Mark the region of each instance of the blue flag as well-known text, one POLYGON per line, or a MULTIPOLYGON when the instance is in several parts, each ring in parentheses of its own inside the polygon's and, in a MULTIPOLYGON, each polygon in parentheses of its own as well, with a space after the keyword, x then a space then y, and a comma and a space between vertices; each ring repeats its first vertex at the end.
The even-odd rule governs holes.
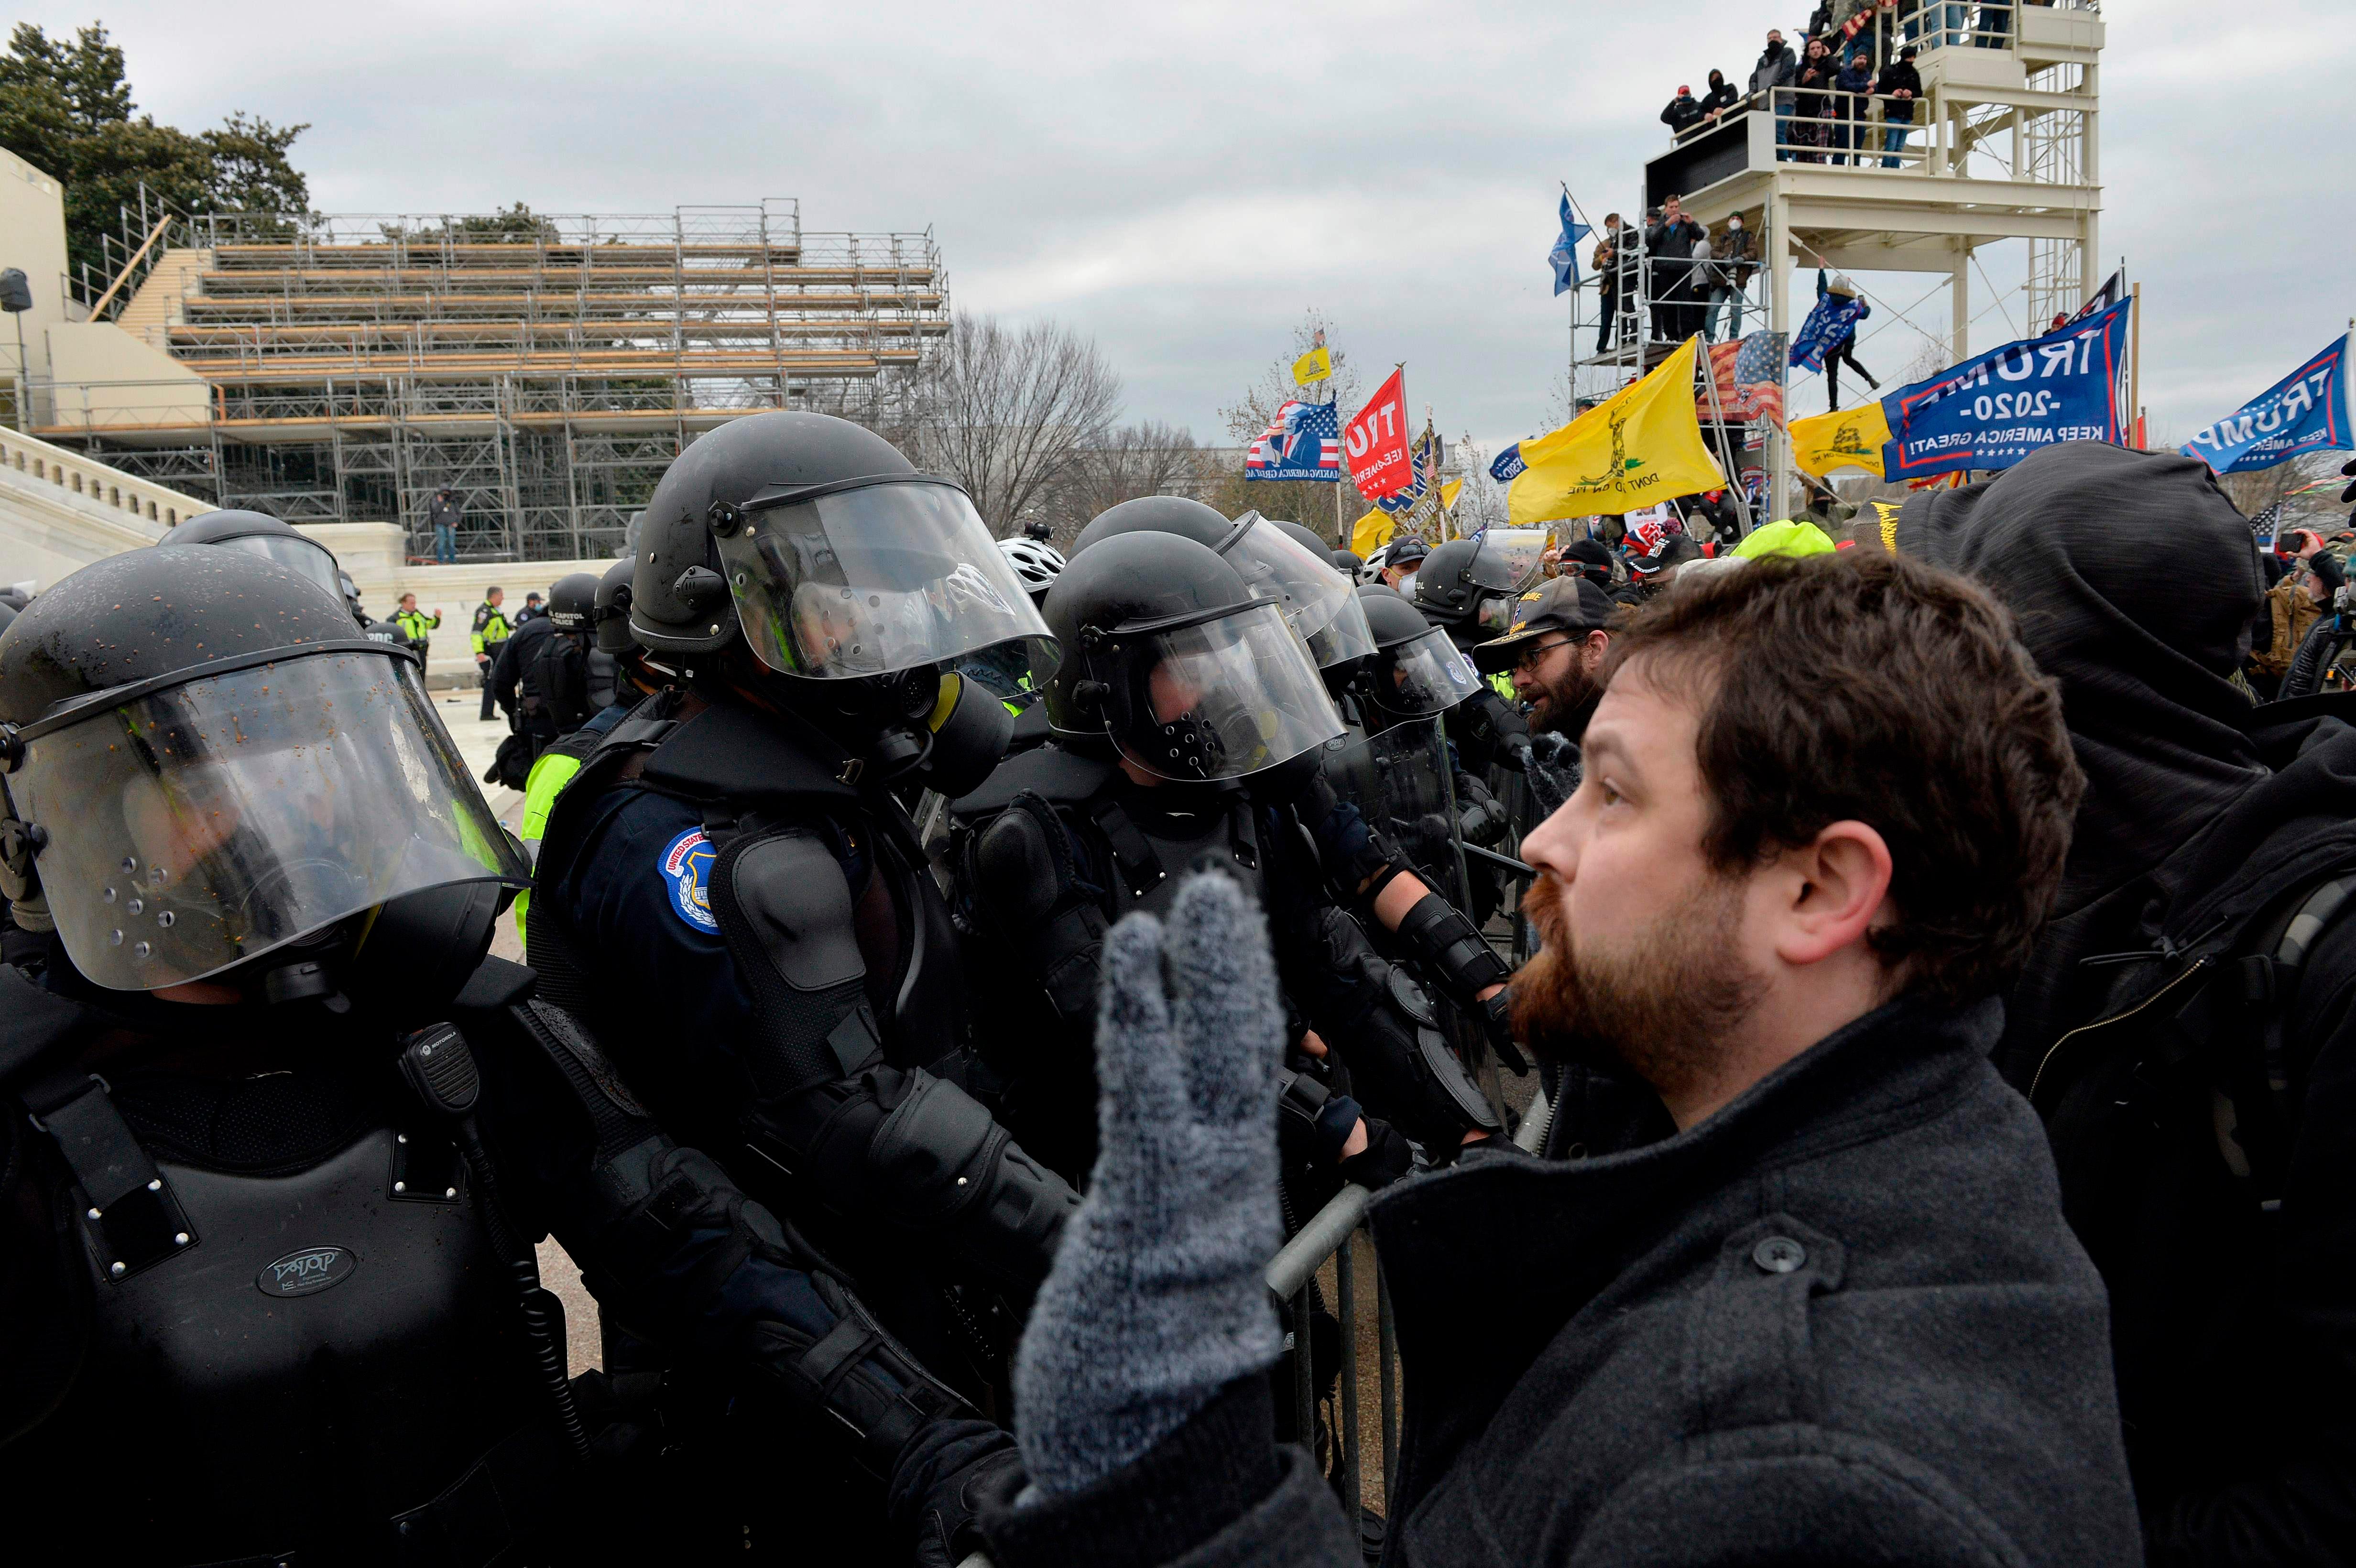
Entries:
POLYGON ((1790 345, 1788 363, 1789 367, 1821 373, 1826 364, 1854 334, 1858 324, 1871 313, 1863 296, 1846 297, 1820 289, 1816 303, 1790 345))
POLYGON ((1501 483, 1509 482, 1524 471, 1526 465, 1520 455, 1520 443, 1516 442, 1505 448, 1493 462, 1489 469, 1492 478, 1501 483))
POLYGON ((2070 441, 2122 442, 2126 435, 2123 384, 2126 342, 2133 304, 2131 297, 2037 338, 2009 343, 1884 398, 1881 406, 1893 437, 1883 448, 1883 472, 1889 479, 1916 479, 1960 470, 2005 470, 2044 447, 2070 441))
POLYGON ((1558 295, 1579 285, 1577 250, 1580 241, 1590 235, 1591 229, 1575 220, 1572 206, 1566 188, 1559 201, 1560 235, 1547 258, 1554 272, 1554 294, 1558 295))
POLYGON ((2351 433, 2345 383, 2346 335, 2341 336, 2289 376, 2224 419, 2195 434, 2180 450, 2206 461, 2219 475, 2256 471, 2312 452, 2348 450, 2356 444, 2351 433))

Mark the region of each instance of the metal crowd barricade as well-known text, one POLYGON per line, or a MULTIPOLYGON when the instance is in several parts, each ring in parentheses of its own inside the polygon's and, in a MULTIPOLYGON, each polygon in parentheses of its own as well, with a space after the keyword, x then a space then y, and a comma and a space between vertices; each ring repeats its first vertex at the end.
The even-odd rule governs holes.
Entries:
MULTIPOLYGON (((1315 1371, 1304 1328, 1314 1314, 1316 1275, 1329 1258, 1336 1261, 1334 1313, 1339 1320, 1338 1419, 1335 1424, 1333 1486, 1354 1533, 1369 1500, 1360 1447, 1360 1403, 1357 1339, 1365 1302, 1355 1275, 1359 1237, 1373 1194, 1352 1183, 1302 1224, 1268 1264, 1264 1277, 1271 1296, 1287 1303, 1296 1329, 1292 1339, 1297 1429, 1313 1448, 1318 1400, 1315 1371)), ((1380 1497, 1387 1520, 1397 1471, 1400 1386, 1391 1307, 1377 1259, 1375 1282, 1380 1497)), ((1543 1142, 1551 1112, 1542 1089, 1528 1109, 1514 1139, 1518 1147, 1535 1153, 1543 1142)), ((987 1555, 977 1552, 962 1561, 958 1568, 993 1568, 987 1555)))

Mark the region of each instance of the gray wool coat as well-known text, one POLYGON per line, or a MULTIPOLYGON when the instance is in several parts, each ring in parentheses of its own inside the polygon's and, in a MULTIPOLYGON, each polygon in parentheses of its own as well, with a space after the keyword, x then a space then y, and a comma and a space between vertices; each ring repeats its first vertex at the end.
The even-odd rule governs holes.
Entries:
MULTIPOLYGON (((2045 1136, 2029 1107, 1988 1065, 2002 1011, 1993 1000, 1956 1013, 1902 999, 1831 1036, 1696 1128, 1622 1153, 1558 1163, 1504 1150, 1391 1188, 1371 1218, 1394 1304, 1406 1381, 1405 1419, 1387 1562, 1417 1564, 1858 1563, 2126 1565, 2143 1555, 2115 1408, 2104 1287, 2063 1222, 2045 1136)), ((1348 1566, 1355 1545, 1323 1482, 1296 1450, 1256 1505, 1166 1562, 1348 1566)), ((1033 1516, 1028 1541, 998 1541, 1001 1568, 1098 1555, 1055 1549, 1053 1520, 1033 1516)), ((1221 1400, 1203 1419, 1236 1421, 1238 1402, 1221 1400)))

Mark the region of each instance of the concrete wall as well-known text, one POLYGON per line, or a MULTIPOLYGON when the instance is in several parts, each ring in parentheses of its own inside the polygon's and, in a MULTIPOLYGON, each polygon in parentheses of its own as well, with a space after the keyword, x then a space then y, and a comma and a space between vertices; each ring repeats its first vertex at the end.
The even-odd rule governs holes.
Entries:
POLYGON ((52 384, 45 424, 87 430, 125 426, 204 424, 209 420, 213 395, 208 383, 176 359, 110 322, 59 323, 47 329, 52 384))
POLYGON ((511 618, 520 611, 527 592, 545 593, 555 581, 578 571, 602 575, 612 560, 553 561, 419 566, 407 564, 402 530, 390 523, 295 524, 335 554, 359 591, 363 605, 371 616, 390 620, 402 592, 415 592, 421 611, 443 613, 442 627, 432 635, 427 675, 430 684, 471 683, 475 672, 469 638, 473 614, 490 585, 505 589, 504 609, 511 618))
POLYGON ((147 483, 78 454, 0 427, 0 583, 31 581, 38 591, 91 561, 158 541, 174 523, 211 508, 208 502, 147 483))
POLYGON ((70 320, 63 286, 67 265, 61 182, 11 153, 0 149, 0 269, 15 267, 26 272, 35 305, 13 321, 0 321, 0 360, 12 377, 23 372, 43 377, 48 373, 47 329, 70 320), (26 365, 19 366, 16 329, 23 328, 26 365))
MULTIPOLYGON (((124 550, 167 541, 174 524, 215 509, 208 501, 160 487, 77 453, 0 427, 0 585, 29 581, 39 592, 84 565, 124 550)), ((546 592, 555 580, 578 571, 602 574, 611 560, 423 566, 408 564, 402 531, 391 523, 331 523, 297 525, 336 555, 371 614, 389 620, 402 592, 415 592, 423 610, 444 612, 444 625, 432 636, 428 678, 434 685, 472 682, 474 669, 468 635, 474 611, 492 584, 504 587, 510 616, 520 610, 526 592, 546 592)))

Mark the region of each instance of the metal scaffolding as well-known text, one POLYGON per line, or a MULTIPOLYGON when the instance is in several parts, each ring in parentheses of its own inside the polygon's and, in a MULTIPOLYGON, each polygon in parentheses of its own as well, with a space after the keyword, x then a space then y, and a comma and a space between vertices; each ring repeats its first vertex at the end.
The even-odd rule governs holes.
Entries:
POLYGON ((462 501, 461 560, 577 559, 612 554, 664 468, 694 436, 745 411, 810 409, 888 426, 905 412, 933 344, 949 331, 946 275, 931 232, 804 232, 793 200, 755 206, 683 208, 659 215, 211 215, 173 219, 115 320, 170 354, 210 389, 209 417, 193 421, 185 404, 142 418, 134 397, 116 396, 104 421, 46 425, 35 433, 104 454, 112 464, 189 492, 299 521, 396 521, 420 558, 434 549, 426 503, 445 485, 462 501))

